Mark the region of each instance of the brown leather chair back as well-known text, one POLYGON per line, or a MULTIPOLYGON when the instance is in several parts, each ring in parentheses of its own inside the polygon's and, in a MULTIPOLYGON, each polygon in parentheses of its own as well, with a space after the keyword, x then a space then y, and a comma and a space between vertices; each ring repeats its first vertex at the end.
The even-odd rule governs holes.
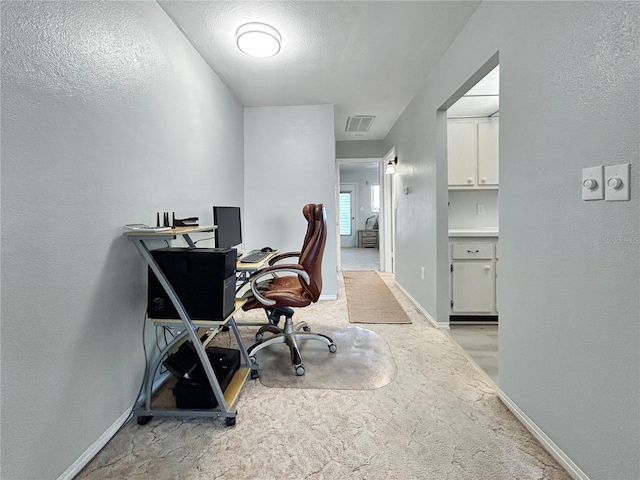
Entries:
POLYGON ((303 214, 309 223, 299 259, 299 264, 303 266, 305 270, 310 276, 310 285, 301 280, 302 285, 309 294, 314 303, 318 301, 322 288, 322 260, 326 242, 327 221, 325 209, 322 204, 308 204, 303 207, 303 214))

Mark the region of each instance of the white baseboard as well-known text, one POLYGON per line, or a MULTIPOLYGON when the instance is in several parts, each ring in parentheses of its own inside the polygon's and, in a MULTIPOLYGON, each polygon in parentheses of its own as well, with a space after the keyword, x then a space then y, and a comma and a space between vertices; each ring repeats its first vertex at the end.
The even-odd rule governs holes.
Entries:
POLYGON ((323 295, 321 294, 319 298, 319 301, 333 300, 337 300, 337 294, 331 295, 323 295))
POLYGON ((408 297, 415 306, 428 320, 435 328, 444 329, 449 329, 449 322, 438 322, 413 298, 400 284, 396 282, 397 287, 408 297))
POLYGON ((505 393, 498 389, 500 399, 505 405, 532 434, 542 445, 545 450, 554 457, 574 480, 590 480, 588 476, 545 434, 543 430, 538 427, 505 393))
MULTIPOLYGON (((543 432, 501 389, 477 366, 474 360, 460 347, 460 348, 475 366, 498 391, 499 397, 504 404, 535 438, 540 442, 543 447, 567 472, 573 480, 590 480, 588 476, 543 432)), ((450 329, 449 322, 438 322, 407 292, 401 285, 396 282, 398 287, 413 303, 418 309, 429 321, 434 327, 444 329, 450 329)))
POLYGON ((123 424, 128 418, 133 407, 129 407, 79 458, 62 474, 58 478, 58 480, 71 480, 91 461, 108 442, 119 430, 123 424))
MULTIPOLYGON (((72 480, 100 451, 120 429, 128 419, 136 405, 134 404, 124 411, 120 416, 70 467, 59 476, 57 480, 72 480)), ((171 375, 167 372, 159 377, 154 384, 152 389, 154 393, 171 375)), ((141 399, 145 398, 141 395, 141 399)))

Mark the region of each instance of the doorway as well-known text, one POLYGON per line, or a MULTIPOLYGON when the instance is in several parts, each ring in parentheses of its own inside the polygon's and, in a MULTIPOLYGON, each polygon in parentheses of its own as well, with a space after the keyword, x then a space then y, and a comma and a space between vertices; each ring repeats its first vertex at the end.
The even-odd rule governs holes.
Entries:
POLYGON ((464 85, 469 85, 465 94, 453 99, 446 110, 448 198, 448 238, 449 294, 448 298, 450 335, 471 357, 479 367, 497 383, 498 377, 498 325, 497 282, 499 219, 499 68, 497 54, 464 85))
POLYGON ((337 196, 339 245, 338 270, 381 270, 381 256, 382 206, 383 198, 381 158, 369 158, 367 159, 338 159, 336 168, 337 196))

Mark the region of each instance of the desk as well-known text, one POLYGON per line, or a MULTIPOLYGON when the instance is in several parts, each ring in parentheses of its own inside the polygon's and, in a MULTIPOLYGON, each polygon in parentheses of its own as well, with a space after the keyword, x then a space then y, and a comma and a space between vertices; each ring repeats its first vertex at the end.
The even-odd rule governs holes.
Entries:
POLYGON ((168 344, 146 372, 143 387, 145 399, 141 405, 136 404, 133 414, 138 416, 138 423, 142 425, 148 423, 153 416, 194 416, 225 417, 227 426, 235 425, 237 412, 233 407, 240 391, 249 375, 253 378, 257 378, 257 369, 252 366, 246 350, 241 341, 238 329, 233 316, 244 305, 244 300, 237 301, 233 312, 226 319, 217 319, 192 321, 176 293, 150 252, 146 242, 158 240, 169 240, 181 235, 190 247, 195 247, 188 234, 213 231, 214 227, 176 227, 170 231, 154 232, 128 231, 122 233, 133 243, 156 276, 174 305, 180 318, 175 320, 159 319, 150 319, 156 326, 169 326, 177 331, 176 337, 168 344), (178 409, 174 407, 152 408, 152 386, 163 359, 170 350, 186 339, 190 339, 202 364, 218 404, 217 408, 200 410, 194 409, 178 409), (233 331, 241 356, 241 365, 224 393, 222 391, 205 350, 208 339, 203 343, 197 334, 200 328, 218 329, 226 325, 233 331))

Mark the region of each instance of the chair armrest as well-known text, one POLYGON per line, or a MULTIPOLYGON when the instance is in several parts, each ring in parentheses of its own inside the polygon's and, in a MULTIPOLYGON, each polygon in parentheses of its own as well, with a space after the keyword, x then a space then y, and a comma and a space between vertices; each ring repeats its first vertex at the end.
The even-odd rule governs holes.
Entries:
POLYGON ((268 263, 271 266, 280 261, 286 258, 299 257, 301 253, 301 252, 297 251, 299 252, 286 252, 279 254, 276 255, 270 259, 268 263))
POLYGON ((255 298, 264 305, 269 306, 273 305, 277 302, 268 299, 260 294, 257 287, 258 280, 264 276, 271 275, 278 273, 292 273, 297 275, 303 279, 307 285, 310 283, 310 278, 308 274, 301 265, 293 264, 287 264, 289 265, 273 266, 267 267, 255 273, 249 280, 252 292, 255 298))

